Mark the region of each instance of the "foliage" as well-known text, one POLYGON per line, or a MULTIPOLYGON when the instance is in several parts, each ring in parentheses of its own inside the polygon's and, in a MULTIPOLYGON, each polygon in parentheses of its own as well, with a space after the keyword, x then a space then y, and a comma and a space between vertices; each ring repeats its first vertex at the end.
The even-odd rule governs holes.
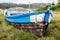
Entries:
MULTIPOLYGON (((0 3, 0 7, 1 9, 5 9, 13 7, 20 7, 29 8, 29 4, 21 4, 9 3, 0 3)), ((30 4, 30 7, 31 9, 38 8, 41 6, 45 5, 44 3, 40 4, 41 3, 32 3, 34 4, 30 4), (42 4, 43 4, 44 5, 42 5, 42 4)))
MULTIPOLYGON (((1 21, 0 26, 0 40, 60 40, 60 18, 59 20, 60 16, 60 13, 59 15, 60 11, 57 11, 55 8, 54 10, 54 14, 50 24, 49 25, 48 29, 47 29, 45 37, 38 37, 32 33, 23 31, 24 30, 20 30, 15 28, 11 25, 7 23, 7 20, 6 22, 4 15, 3 17, 3 12, 0 12, 0 23, 1 21)), ((38 12, 40 10, 39 8, 38 12)), ((60 10, 58 7, 57 8, 60 10)))

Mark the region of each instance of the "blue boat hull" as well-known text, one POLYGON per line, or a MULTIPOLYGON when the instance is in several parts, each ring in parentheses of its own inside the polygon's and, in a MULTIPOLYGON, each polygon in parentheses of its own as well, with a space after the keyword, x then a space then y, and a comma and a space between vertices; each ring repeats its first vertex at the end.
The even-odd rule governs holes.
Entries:
MULTIPOLYGON (((21 23, 27 23, 31 22, 31 17, 30 16, 38 15, 41 14, 45 14, 44 19, 45 22, 48 22, 49 17, 50 13, 45 11, 39 11, 41 12, 36 12, 24 14, 20 15, 21 14, 17 15, 13 15, 11 16, 5 15, 6 20, 10 22, 21 23)), ((33 20, 33 22, 34 22, 34 21, 33 20)))

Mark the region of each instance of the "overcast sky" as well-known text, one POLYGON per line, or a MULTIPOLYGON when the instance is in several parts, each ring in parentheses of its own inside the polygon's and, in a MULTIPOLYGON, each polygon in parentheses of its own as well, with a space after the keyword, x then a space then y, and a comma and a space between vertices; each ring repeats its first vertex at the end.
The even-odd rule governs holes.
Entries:
POLYGON ((5 2, 9 3, 13 3, 20 4, 18 3, 23 4, 28 4, 29 2, 27 1, 30 1, 30 3, 52 3, 52 1, 54 1, 54 3, 58 3, 58 0, 4 0, 0 0, 0 3, 7 3, 5 2))

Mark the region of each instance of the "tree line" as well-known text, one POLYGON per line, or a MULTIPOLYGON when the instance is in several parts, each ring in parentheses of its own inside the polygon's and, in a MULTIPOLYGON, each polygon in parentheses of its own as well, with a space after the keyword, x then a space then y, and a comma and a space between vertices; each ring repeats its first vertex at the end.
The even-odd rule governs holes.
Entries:
MULTIPOLYGON (((0 3, 0 8, 2 9, 6 9, 12 7, 20 7, 29 8, 29 4, 21 4, 9 3, 0 3)), ((33 3, 35 4, 30 4, 30 7, 33 8, 37 8, 41 6, 42 6, 42 5, 38 3, 33 3)))

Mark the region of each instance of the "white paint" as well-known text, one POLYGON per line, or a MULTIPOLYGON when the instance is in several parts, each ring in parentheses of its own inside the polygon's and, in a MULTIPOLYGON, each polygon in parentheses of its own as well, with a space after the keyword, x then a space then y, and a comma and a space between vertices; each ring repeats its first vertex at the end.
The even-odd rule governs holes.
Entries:
POLYGON ((53 14, 52 10, 50 10, 51 13, 49 17, 48 23, 50 23, 50 22, 52 18, 54 13, 53 14))
POLYGON ((36 20, 35 21, 36 17, 35 19, 36 15, 32 15, 31 17, 30 15, 30 20, 31 22, 35 22, 36 20))
POLYGON ((27 13, 27 11, 8 11, 8 13, 27 13))
POLYGON ((33 22, 40 22, 44 21, 44 18, 45 14, 37 14, 39 15, 34 15, 30 16, 30 21, 33 22))
POLYGON ((4 12, 4 17, 6 15, 7 9, 5 9, 4 12))
POLYGON ((49 18, 48 23, 50 23, 52 17, 51 16, 50 14, 49 18))
POLYGON ((10 16, 10 14, 25 14, 30 12, 28 11, 7 11, 8 16, 10 16))
POLYGON ((37 16, 37 22, 45 21, 44 20, 44 18, 45 14, 40 14, 38 15, 37 16))

